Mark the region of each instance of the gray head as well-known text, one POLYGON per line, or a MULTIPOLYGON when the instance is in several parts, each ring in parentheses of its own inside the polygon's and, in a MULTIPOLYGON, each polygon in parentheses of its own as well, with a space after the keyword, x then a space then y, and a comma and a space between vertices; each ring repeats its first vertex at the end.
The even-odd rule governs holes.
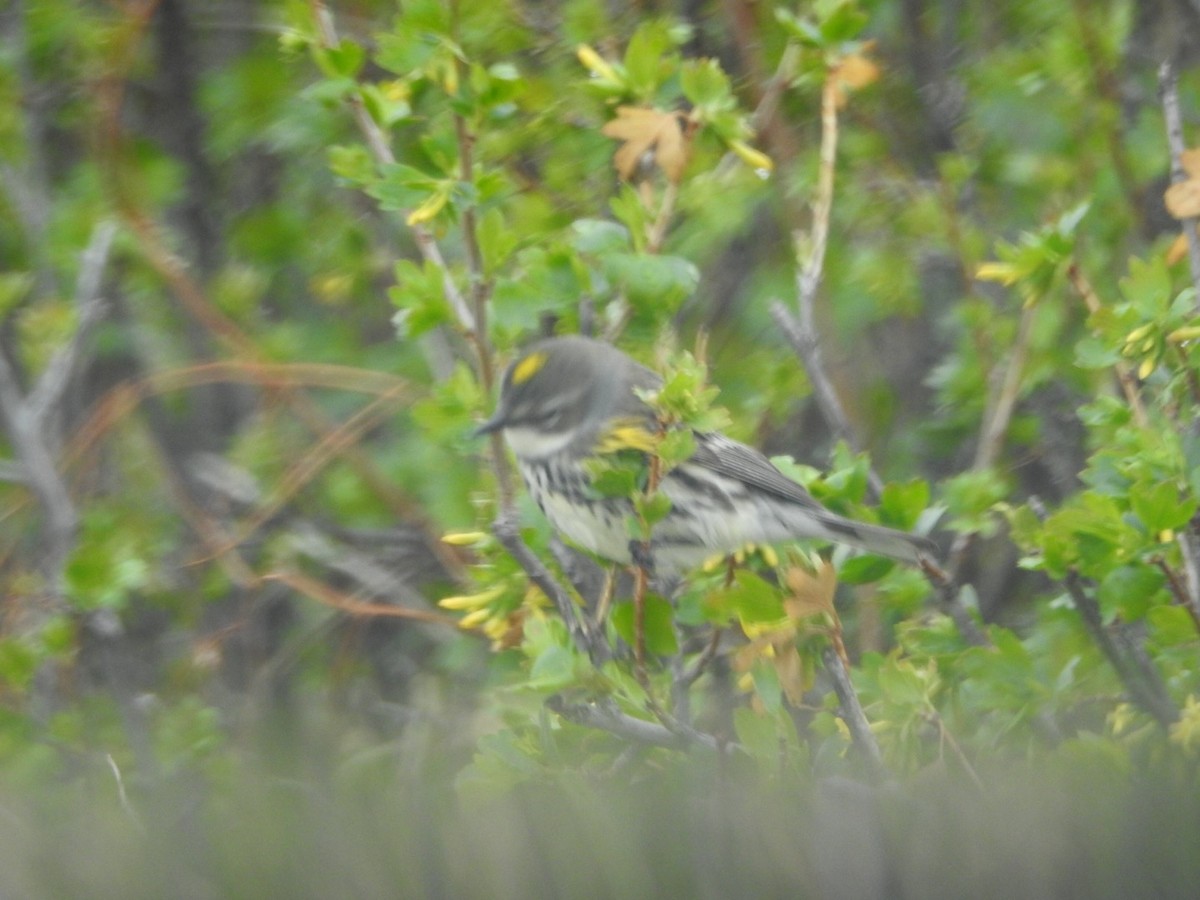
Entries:
POLYGON ((538 458, 564 451, 579 455, 587 454, 610 419, 651 416, 650 409, 633 393, 635 388, 654 389, 661 384, 661 378, 607 343, 577 335, 541 340, 527 347, 505 371, 497 410, 475 433, 484 434, 501 430, 518 457, 538 458))

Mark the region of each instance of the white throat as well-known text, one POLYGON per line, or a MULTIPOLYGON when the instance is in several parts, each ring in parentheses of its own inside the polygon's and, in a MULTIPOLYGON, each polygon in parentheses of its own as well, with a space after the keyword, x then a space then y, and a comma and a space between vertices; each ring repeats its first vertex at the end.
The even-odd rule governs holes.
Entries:
POLYGON ((576 435, 571 431, 548 435, 525 427, 511 427, 504 430, 505 439, 512 450, 519 458, 542 458, 559 453, 567 447, 576 435))

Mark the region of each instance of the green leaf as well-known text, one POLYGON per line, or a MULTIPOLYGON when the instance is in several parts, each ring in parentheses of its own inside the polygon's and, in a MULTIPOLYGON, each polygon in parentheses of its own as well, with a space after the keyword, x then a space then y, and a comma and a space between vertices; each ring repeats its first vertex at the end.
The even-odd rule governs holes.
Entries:
POLYGON ((1151 607, 1165 585, 1165 575, 1158 569, 1146 564, 1120 565, 1107 574, 1099 584, 1096 596, 1108 622, 1119 616, 1127 621, 1140 620, 1151 607))
MULTIPOLYGON (((647 651, 656 655, 671 656, 678 652, 678 643, 675 633, 671 605, 666 599, 654 594, 647 594, 644 600, 643 635, 647 651)), ((633 601, 617 603, 612 609, 611 621, 618 634, 632 647, 635 643, 635 610, 633 601)))
POLYGON ((329 148, 328 154, 331 171, 339 177, 360 187, 367 187, 373 184, 377 178, 374 164, 365 147, 358 145, 336 146, 329 148))
POLYGON ((528 684, 536 689, 557 690, 567 686, 575 681, 575 673, 576 657, 569 649, 558 645, 550 645, 539 654, 531 667, 528 684))
MULTIPOLYGON (((639 472, 631 467, 604 465, 591 473, 591 487, 594 492, 602 497, 630 498, 639 488, 639 472)), ((608 459, 600 462, 607 463, 608 459)))
POLYGON ((930 487, 927 481, 919 478, 905 483, 892 482, 885 485, 880 498, 879 510, 881 521, 893 527, 905 530, 913 528, 922 514, 929 505, 930 499, 930 487))
POLYGON ((821 0, 816 5, 815 11, 819 21, 819 29, 825 45, 834 45, 848 41, 857 37, 868 22, 868 16, 859 9, 855 0, 821 0))
POLYGON ((615 253, 605 257, 605 273, 627 292, 631 301, 636 304, 645 304, 659 314, 665 310, 669 310, 693 293, 699 282, 699 271, 693 263, 681 257, 624 253, 615 253))
POLYGON ((864 584, 878 581, 895 567, 894 561, 877 555, 868 554, 850 558, 845 561, 838 570, 838 580, 843 583, 850 584, 864 584))
POLYGON ((630 245, 628 230, 620 224, 606 220, 590 219, 579 219, 571 224, 571 244, 580 253, 596 255, 627 251, 630 245))
POLYGON ((670 499, 664 494, 659 492, 647 497, 637 498, 636 507, 638 512, 649 528, 653 529, 654 525, 662 521, 670 513, 671 507, 670 499))
POLYGON ((640 99, 649 99, 657 90, 666 73, 674 65, 667 55, 673 43, 669 29, 661 21, 652 21, 641 24, 630 40, 623 60, 630 88, 640 99))
POLYGON ((680 85, 685 97, 689 100, 700 114, 702 119, 706 119, 720 112, 736 106, 728 78, 715 59, 701 59, 685 62, 680 73, 680 85))
POLYGON ((335 47, 318 48, 314 54, 317 64, 327 76, 351 79, 355 78, 360 70, 365 60, 365 52, 361 46, 351 40, 343 40, 335 47))
POLYGON ((739 568, 734 574, 734 583, 728 587, 714 591, 706 603, 716 615, 735 616, 745 624, 780 621, 785 615, 779 589, 749 570, 739 568))
POLYGON ((662 438, 657 449, 657 454, 666 468, 672 468, 685 461, 691 457, 695 451, 695 438, 691 430, 686 428, 679 428, 667 432, 662 438))
POLYGON ((1161 254, 1156 254, 1146 260, 1131 258, 1129 265, 1129 274, 1119 282, 1121 293, 1138 311, 1144 320, 1153 320, 1165 313, 1171 299, 1171 278, 1165 262, 1161 254))
POLYGON ((1130 491, 1130 501, 1133 511, 1152 534, 1156 535, 1160 532, 1179 528, 1186 524, 1196 512, 1197 506, 1195 499, 1182 495, 1172 480, 1155 483, 1138 482, 1130 491))
POLYGON ((1089 336, 1082 339, 1075 344, 1075 363, 1082 368, 1091 369, 1103 369, 1110 368, 1122 360, 1121 354, 1099 338, 1089 336))
POLYGON ((492 208, 483 214, 478 220, 477 236, 485 274, 491 275, 498 271, 509 258, 519 242, 519 236, 515 229, 510 227, 502 210, 498 208, 492 208))

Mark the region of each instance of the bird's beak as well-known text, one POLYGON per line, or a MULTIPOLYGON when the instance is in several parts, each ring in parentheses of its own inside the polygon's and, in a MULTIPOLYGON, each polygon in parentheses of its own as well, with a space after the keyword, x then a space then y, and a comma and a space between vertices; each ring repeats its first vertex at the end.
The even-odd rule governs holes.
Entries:
POLYGON ((481 424, 471 432, 471 438, 478 438, 493 433, 506 427, 506 417, 505 412, 502 408, 498 408, 491 418, 481 424))

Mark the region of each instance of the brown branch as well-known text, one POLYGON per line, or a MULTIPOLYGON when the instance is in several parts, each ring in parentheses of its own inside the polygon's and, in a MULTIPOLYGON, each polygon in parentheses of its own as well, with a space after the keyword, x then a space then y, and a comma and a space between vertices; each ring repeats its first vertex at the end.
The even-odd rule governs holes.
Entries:
MULTIPOLYGON (((1187 610, 1192 619, 1198 633, 1200 633, 1200 609, 1189 586, 1176 570, 1170 566, 1162 556, 1157 556, 1152 559, 1152 563, 1161 571, 1166 578, 1168 589, 1175 603, 1187 610)), ((1182 551, 1185 540, 1190 540, 1190 536, 1184 531, 1179 538, 1182 551)), ((1189 561, 1184 551, 1185 570, 1189 567, 1189 561)), ((1190 574, 1186 578, 1190 581, 1190 574)))
POLYGON ((435 611, 363 601, 346 595, 316 580, 296 572, 276 571, 262 575, 260 580, 264 582, 279 582, 316 601, 352 616, 404 618, 459 629, 458 619, 435 611))

